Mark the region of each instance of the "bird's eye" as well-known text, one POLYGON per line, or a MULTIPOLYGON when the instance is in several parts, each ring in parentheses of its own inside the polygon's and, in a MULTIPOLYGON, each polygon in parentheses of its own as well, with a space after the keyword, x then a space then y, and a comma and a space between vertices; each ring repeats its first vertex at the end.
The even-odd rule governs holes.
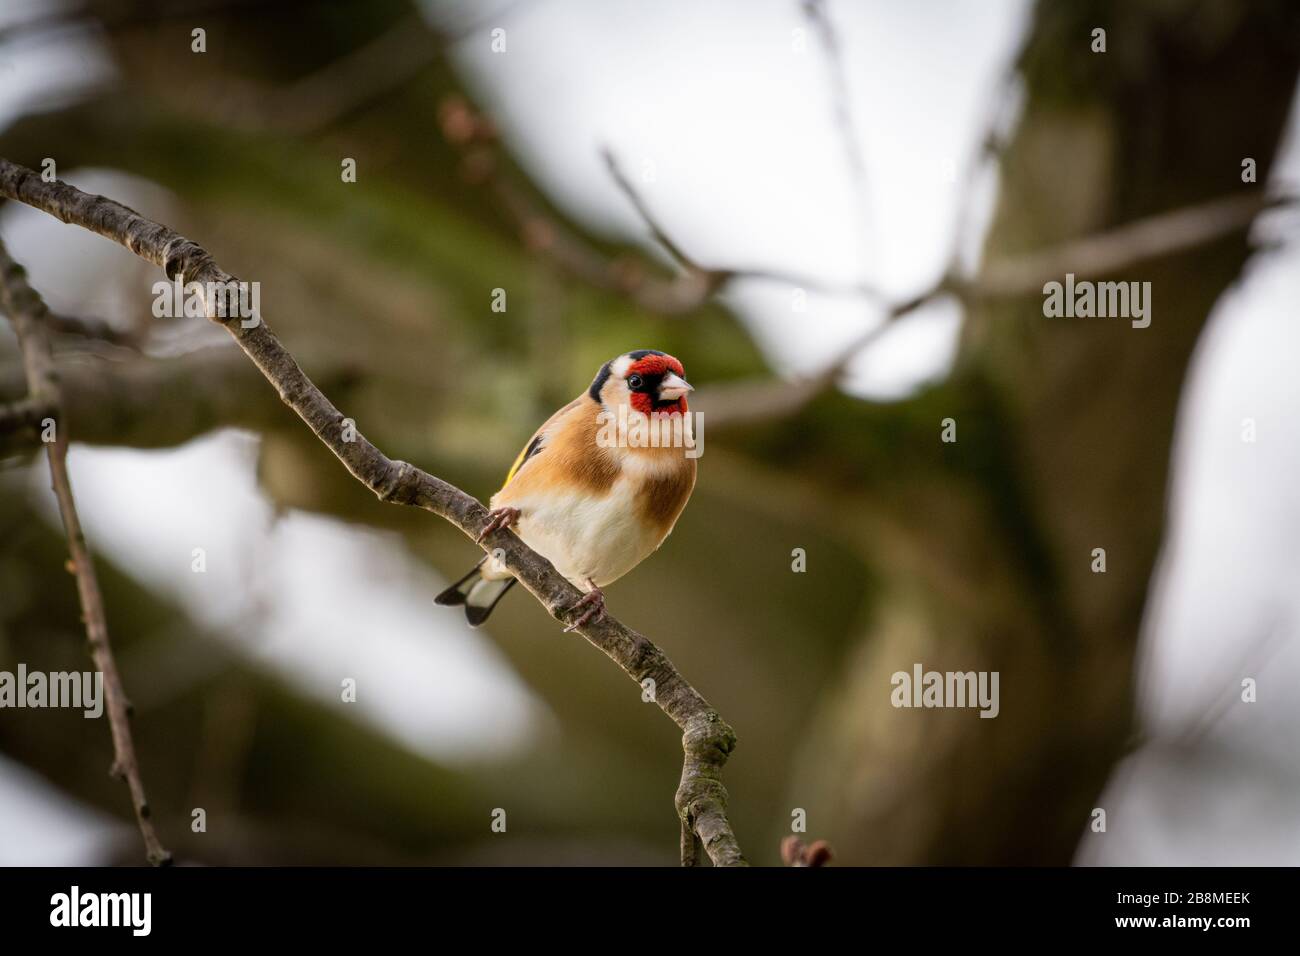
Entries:
POLYGON ((628 376, 627 381, 628 387, 634 390, 641 388, 644 384, 641 376, 636 374, 628 376))

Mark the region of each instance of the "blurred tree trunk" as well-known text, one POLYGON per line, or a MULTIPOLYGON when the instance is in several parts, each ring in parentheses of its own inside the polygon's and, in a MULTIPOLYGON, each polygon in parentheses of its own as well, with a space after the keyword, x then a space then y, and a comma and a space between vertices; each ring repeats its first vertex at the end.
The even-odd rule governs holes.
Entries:
MULTIPOLYGON (((1090 813, 1132 732, 1134 656, 1165 519, 1171 443, 1183 379, 1203 324, 1248 257, 1247 237, 1240 235, 1098 278, 1152 283, 1152 324, 1140 330, 1124 319, 1044 318, 1042 295, 976 307, 967 323, 955 375, 946 385, 910 403, 919 426, 884 522, 902 535, 864 527, 862 544, 890 574, 836 693, 814 723, 790 793, 791 806, 809 809, 809 831, 830 838, 844 859, 882 864, 1066 864, 1089 831, 1090 813), (889 677, 916 664, 938 671, 999 670, 1001 714, 982 720, 972 710, 894 709, 889 677), (957 420, 958 443, 936 452, 942 416, 957 420), (1106 573, 1091 571, 1094 548, 1106 549, 1106 573)), ((1300 25, 1295 3, 1040 3, 1019 65, 1027 94, 1022 119, 1004 156, 999 199, 985 261, 1046 247, 1144 216, 1243 190, 1263 189, 1296 86, 1300 25), (1259 185, 1242 184, 1241 164, 1249 156, 1259 163, 1259 185), (1092 30, 1106 29, 1107 53, 1091 52, 1092 30)))

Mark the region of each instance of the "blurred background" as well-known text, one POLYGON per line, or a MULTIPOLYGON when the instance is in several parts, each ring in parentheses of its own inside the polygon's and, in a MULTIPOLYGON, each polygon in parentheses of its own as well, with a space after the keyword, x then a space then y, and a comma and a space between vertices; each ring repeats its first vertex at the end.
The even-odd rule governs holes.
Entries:
MULTIPOLYGON (((771 864, 797 810, 846 864, 1294 864, 1300 861, 1300 700, 1300 540, 1297 215, 1284 206, 1226 233, 1141 256, 1100 277, 1152 283, 1152 321, 1043 318, 1043 295, 926 295, 947 272, 976 282, 996 265, 1151 216, 1249 192, 1285 195, 1300 187, 1300 12, 1292 0, 801 2, 797 0, 408 2, 9 0, 0 5, 0 155, 116 199, 194 238, 240 279, 260 282, 262 313, 303 366, 376 445, 487 499, 531 431, 615 354, 648 346, 678 355, 697 387, 706 440, 696 495, 663 549, 608 592, 612 613, 654 639, 739 734, 724 775, 737 837, 752 862, 771 864), (1000 672, 1000 715, 892 708, 890 674, 924 668, 1000 672)), ((199 319, 153 319, 155 270, 108 241, 11 203, 0 209, 0 236, 64 323, 55 345, 67 395, 73 481, 98 565, 154 818, 177 861, 213 864, 674 864, 680 734, 613 664, 516 590, 479 632, 431 598, 476 558, 473 544, 435 516, 379 504, 318 444, 220 329, 199 319), (493 809, 507 810, 507 833, 490 831, 493 809)), ((0 864, 137 863, 143 859, 124 787, 109 777, 109 728, 70 710, 0 710, 0 864)), ((89 670, 76 595, 42 456, 13 436, 0 436, 0 670, 89 670)), ((0 401, 23 395, 22 369, 8 324, 0 324, 0 401)))

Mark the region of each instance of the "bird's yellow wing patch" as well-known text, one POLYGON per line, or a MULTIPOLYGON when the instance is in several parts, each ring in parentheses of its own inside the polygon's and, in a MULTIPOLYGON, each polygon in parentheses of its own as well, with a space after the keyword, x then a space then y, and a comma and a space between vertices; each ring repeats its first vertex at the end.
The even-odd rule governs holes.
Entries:
POLYGON ((515 460, 508 473, 503 484, 502 488, 509 485, 525 462, 540 450, 542 437, 540 431, 521 451, 515 460))
POLYGON ((524 464, 531 458, 542 450, 543 438, 551 427, 565 414, 581 403, 583 396, 578 397, 553 414, 535 433, 516 458, 508 473, 502 486, 503 489, 510 484, 524 464))

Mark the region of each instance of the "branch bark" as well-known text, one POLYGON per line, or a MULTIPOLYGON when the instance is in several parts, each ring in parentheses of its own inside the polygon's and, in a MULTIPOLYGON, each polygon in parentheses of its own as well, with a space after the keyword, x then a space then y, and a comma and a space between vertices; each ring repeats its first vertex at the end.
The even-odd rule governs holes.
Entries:
MULTIPOLYGON (((695 839, 682 841, 682 863, 689 863, 686 844, 698 841, 715 866, 746 865, 726 813, 727 796, 720 773, 737 740, 733 731, 652 641, 607 614, 577 631, 614 661, 639 685, 652 679, 656 703, 683 732, 684 764, 675 802, 679 818, 695 839)), ((215 303, 204 296, 209 318, 225 328, 289 406, 357 479, 383 501, 422 508, 445 519, 475 540, 488 522, 486 509, 470 495, 408 463, 390 459, 358 432, 348 441, 344 436, 344 417, 301 368, 259 315, 255 321, 219 314, 215 303)), ((136 255, 163 268, 169 278, 222 289, 239 280, 219 268, 209 253, 196 243, 108 198, 90 195, 61 182, 44 182, 36 172, 0 157, 0 194, 118 242, 136 255)), ((507 530, 497 530, 483 540, 484 551, 495 553, 556 620, 564 622, 582 594, 544 559, 507 530)))
POLYGON ((13 324, 20 346, 31 402, 39 410, 48 410, 55 421, 54 441, 46 444, 52 482, 68 544, 93 663, 103 676, 105 701, 114 749, 114 761, 110 772, 127 783, 136 819, 145 845, 147 858, 153 866, 171 863, 171 855, 161 844, 153 826, 130 729, 130 710, 109 639, 106 617, 94 566, 79 519, 67 466, 67 423, 61 415, 60 389, 45 324, 46 305, 28 283, 21 267, 11 259, 0 242, 0 302, 13 324))

